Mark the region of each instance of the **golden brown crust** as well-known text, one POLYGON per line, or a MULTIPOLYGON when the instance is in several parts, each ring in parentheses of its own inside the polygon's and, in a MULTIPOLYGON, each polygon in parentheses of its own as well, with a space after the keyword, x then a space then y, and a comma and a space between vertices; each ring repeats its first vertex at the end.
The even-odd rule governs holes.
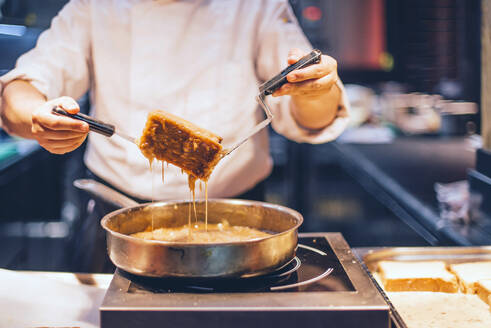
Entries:
POLYGON ((383 282, 385 290, 390 291, 420 291, 439 292, 454 293, 458 292, 459 288, 456 278, 446 270, 444 261, 412 262, 381 261, 378 265, 379 273, 383 282))
POLYGON ((482 261, 480 262, 473 262, 453 264, 449 265, 449 270, 457 276, 460 286, 461 290, 465 293, 469 294, 473 294, 477 292, 477 287, 476 285, 479 280, 491 278, 491 261, 482 261))
POLYGON ((213 169, 222 157, 222 152, 221 137, 197 126, 192 123, 165 111, 157 110, 149 113, 147 121, 141 137, 138 142, 139 147, 145 157, 151 160, 155 159, 168 162, 179 167, 189 175, 202 180, 207 181, 213 169))
POLYGON ((458 286, 455 282, 440 278, 433 278, 425 278, 403 279, 390 279, 386 280, 385 287, 386 291, 422 291, 435 292, 454 293, 458 292, 458 286))
POLYGON ((489 305, 491 306, 491 279, 482 279, 484 280, 479 280, 476 284, 476 294, 485 302, 489 305))

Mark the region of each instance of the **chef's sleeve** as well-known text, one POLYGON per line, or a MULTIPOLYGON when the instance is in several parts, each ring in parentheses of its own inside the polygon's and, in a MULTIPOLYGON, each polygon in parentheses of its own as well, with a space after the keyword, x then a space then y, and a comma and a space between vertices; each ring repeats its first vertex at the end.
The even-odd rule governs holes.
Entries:
MULTIPOLYGON (((263 15, 258 29, 256 67, 257 76, 260 82, 266 81, 274 76, 287 66, 288 53, 291 48, 297 48, 309 53, 313 48, 302 31, 290 6, 285 0, 275 0, 266 2, 267 4, 263 11, 263 15)), ((299 125, 292 115, 291 110, 292 103, 289 96, 275 97, 268 96, 267 101, 274 115, 272 126, 275 131, 296 142, 316 143, 323 143, 333 140, 341 134, 348 124, 349 116, 349 103, 342 83, 339 79, 335 86, 341 90, 341 99, 334 121, 325 128, 318 130, 310 130, 299 125)))
POLYGON ((4 86, 14 80, 19 79, 28 81, 45 96, 48 100, 62 96, 69 96, 76 99, 83 95, 89 88, 90 80, 89 75, 90 33, 90 8, 87 0, 73 0, 66 4, 52 21, 50 28, 41 34, 34 48, 21 56, 17 61, 14 69, 0 77, 0 95, 4 86))

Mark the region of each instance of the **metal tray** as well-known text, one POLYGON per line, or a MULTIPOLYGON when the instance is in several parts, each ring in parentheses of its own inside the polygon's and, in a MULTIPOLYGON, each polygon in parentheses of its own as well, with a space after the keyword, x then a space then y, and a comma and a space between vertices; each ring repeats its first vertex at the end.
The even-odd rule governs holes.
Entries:
POLYGON ((354 248, 353 252, 361 262, 363 267, 378 289, 390 308, 391 326, 399 328, 408 328, 386 294, 382 287, 371 273, 377 271, 378 262, 385 260, 402 261, 430 261, 439 260, 449 264, 478 261, 491 260, 491 246, 482 246, 480 247, 420 247, 370 248, 354 248))

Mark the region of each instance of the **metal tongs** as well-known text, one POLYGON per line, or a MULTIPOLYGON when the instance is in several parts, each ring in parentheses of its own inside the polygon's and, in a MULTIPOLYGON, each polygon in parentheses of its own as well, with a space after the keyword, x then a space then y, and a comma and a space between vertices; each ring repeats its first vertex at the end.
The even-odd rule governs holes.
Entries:
MULTIPOLYGON (((297 69, 305 67, 319 62, 322 54, 320 50, 315 49, 295 63, 287 67, 277 75, 259 86, 259 93, 256 97, 256 100, 263 109, 266 115, 266 118, 255 126, 254 128, 241 138, 234 144, 224 149, 223 156, 228 155, 244 143, 250 138, 271 123, 273 115, 265 100, 266 96, 271 94, 287 82, 286 76, 291 72, 297 69)), ((115 126, 95 119, 87 115, 81 113, 71 114, 57 106, 52 109, 53 113, 66 116, 86 122, 89 126, 89 130, 103 135, 107 137, 111 137, 115 134, 133 143, 136 143, 136 138, 116 130, 115 126)))
POLYGON ((120 131, 116 131, 116 127, 114 125, 103 122, 92 117, 81 113, 73 114, 69 113, 63 109, 57 106, 52 108, 52 112, 56 114, 67 116, 71 118, 83 121, 88 123, 90 131, 98 133, 107 137, 111 137, 115 134, 133 143, 136 143, 136 138, 128 135, 120 131))
POLYGON ((256 96, 256 100, 263 109, 266 115, 266 119, 257 124, 249 133, 244 136, 235 144, 225 149, 224 156, 229 154, 240 146, 250 138, 271 123, 273 115, 265 100, 266 96, 271 94, 283 85, 287 83, 287 75, 294 70, 308 66, 312 64, 319 63, 322 55, 321 50, 314 49, 307 55, 303 57, 295 63, 287 67, 274 77, 259 86, 259 94, 256 96))

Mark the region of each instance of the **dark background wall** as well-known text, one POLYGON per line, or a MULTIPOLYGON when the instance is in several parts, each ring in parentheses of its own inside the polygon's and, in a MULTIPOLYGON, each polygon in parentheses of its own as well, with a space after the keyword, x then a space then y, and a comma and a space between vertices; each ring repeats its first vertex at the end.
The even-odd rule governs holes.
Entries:
POLYGON ((479 102, 480 96, 480 0, 346 0, 342 1, 330 0, 290 0, 299 21, 313 45, 334 56, 339 62, 340 75, 345 83, 377 83, 390 80, 404 83, 409 86, 409 91, 443 94, 447 98, 479 102), (317 8, 321 11, 315 15, 309 14, 310 8, 317 8), (379 66, 372 57, 378 54, 379 66), (375 50, 371 45, 376 42, 375 50))

